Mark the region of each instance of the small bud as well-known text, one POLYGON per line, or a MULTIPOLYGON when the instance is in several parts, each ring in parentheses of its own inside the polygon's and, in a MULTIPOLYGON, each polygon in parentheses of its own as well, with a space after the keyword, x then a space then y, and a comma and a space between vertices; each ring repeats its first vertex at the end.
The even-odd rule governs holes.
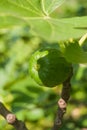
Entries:
POLYGON ((63 109, 66 108, 67 105, 65 101, 61 98, 60 98, 58 102, 59 107, 63 109))
POLYGON ((16 118, 16 116, 15 115, 10 113, 10 115, 9 113, 6 117, 7 122, 11 124, 15 122, 16 118))

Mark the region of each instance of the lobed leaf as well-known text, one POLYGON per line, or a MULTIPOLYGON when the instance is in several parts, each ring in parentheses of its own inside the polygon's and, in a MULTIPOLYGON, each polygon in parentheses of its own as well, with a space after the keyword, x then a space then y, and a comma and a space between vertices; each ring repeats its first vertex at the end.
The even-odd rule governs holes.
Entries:
POLYGON ((13 0, 15 1, 9 0, 0 0, 0 19, 1 23, 0 27, 3 28, 7 26, 7 27, 11 25, 19 25, 17 26, 24 24, 24 23, 32 27, 30 28, 36 33, 34 34, 38 35, 43 38, 49 41, 50 39, 51 43, 53 41, 65 40, 71 38, 77 38, 81 36, 85 33, 87 32, 87 16, 81 17, 70 18, 56 19, 49 16, 50 12, 51 13, 65 1, 63 0, 31 0, 33 1, 27 0, 13 0))
MULTIPOLYGON (((60 19, 51 17, 50 14, 66 0, 63 0, 24 0, 4 0, 0 0, 0 28, 7 28, 17 25, 15 26, 20 26, 24 24, 28 25, 31 27, 32 33, 33 31, 35 35, 39 36, 48 41, 52 42, 63 41, 72 38, 78 38, 87 33, 87 16, 80 17, 66 18, 62 18, 60 19)), ((73 47, 75 46, 71 44, 70 46, 69 43, 67 47, 66 45, 66 52, 65 54, 68 59, 68 60, 79 63, 87 63, 87 53, 82 51, 77 48, 79 47, 73 47), (75 49, 77 49, 77 52, 75 52, 75 49)))

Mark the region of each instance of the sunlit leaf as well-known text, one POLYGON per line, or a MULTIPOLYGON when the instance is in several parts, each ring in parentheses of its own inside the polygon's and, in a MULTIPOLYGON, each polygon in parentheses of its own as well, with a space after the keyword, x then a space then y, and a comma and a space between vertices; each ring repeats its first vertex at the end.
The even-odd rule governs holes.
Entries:
POLYGON ((30 26, 32 31, 34 32, 34 34, 39 36, 47 40, 52 42, 53 41, 65 40, 71 38, 77 38, 81 36, 85 33, 87 32, 87 16, 82 17, 68 18, 64 18, 60 19, 56 18, 57 19, 50 17, 50 13, 51 13, 65 1, 63 0, 52 0, 54 1, 48 0, 40 0, 42 1, 36 0, 31 0, 33 1, 28 0, 22 1, 24 0, 14 0, 16 1, 8 0, 0 0, 0 21, 2 21, 0 27, 3 28, 8 27, 11 25, 19 25, 17 26, 24 24, 24 23, 30 26))
POLYGON ((62 4, 65 0, 42 0, 41 3, 42 1, 41 5, 42 3, 42 7, 44 14, 49 15, 51 13, 62 4))
POLYGON ((64 43, 64 45, 61 45, 62 53, 63 51, 64 55, 69 62, 76 63, 87 63, 87 52, 84 52, 77 42, 71 42, 73 43, 66 42, 68 43, 64 43))

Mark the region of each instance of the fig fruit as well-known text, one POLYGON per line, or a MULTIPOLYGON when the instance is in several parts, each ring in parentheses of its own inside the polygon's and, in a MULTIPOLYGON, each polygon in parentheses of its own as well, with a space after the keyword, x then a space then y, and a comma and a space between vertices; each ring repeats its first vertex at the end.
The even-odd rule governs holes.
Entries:
POLYGON ((65 59, 63 55, 58 49, 48 48, 46 49, 44 49, 36 51, 31 57, 30 59, 29 66, 29 71, 32 78, 40 85, 50 87, 54 87, 64 82, 69 76, 71 72, 71 63, 70 63, 65 59))

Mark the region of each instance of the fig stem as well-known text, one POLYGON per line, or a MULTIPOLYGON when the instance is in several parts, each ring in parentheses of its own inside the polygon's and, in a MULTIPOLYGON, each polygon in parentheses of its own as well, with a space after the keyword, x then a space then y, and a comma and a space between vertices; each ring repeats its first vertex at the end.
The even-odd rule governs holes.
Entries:
POLYGON ((60 99, 59 98, 58 104, 58 108, 56 118, 54 122, 54 126, 53 126, 52 130, 59 130, 62 125, 63 114, 64 115, 66 113, 67 103, 70 97, 71 85, 70 81, 73 75, 73 68, 70 69, 72 70, 71 73, 68 78, 64 83, 63 81, 63 86, 60 99))

